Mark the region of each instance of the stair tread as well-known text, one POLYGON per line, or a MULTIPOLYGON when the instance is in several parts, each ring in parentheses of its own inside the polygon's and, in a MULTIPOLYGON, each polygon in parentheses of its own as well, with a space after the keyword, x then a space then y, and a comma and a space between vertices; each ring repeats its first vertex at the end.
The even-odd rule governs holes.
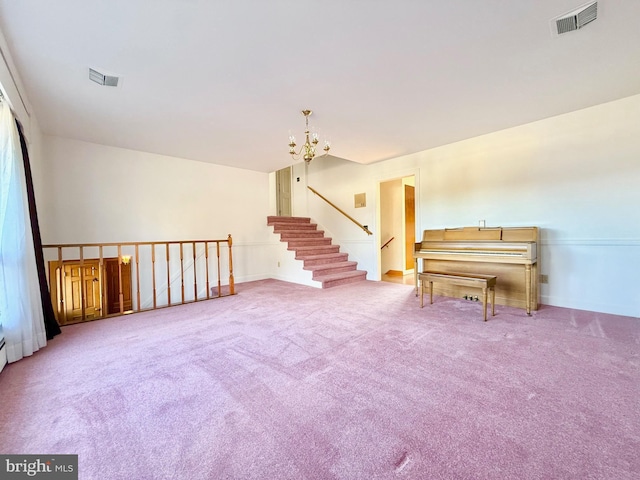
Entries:
POLYGON ((272 216, 267 216, 267 225, 271 225, 275 223, 289 223, 287 224, 296 223, 310 223, 311 218, 307 217, 294 217, 272 216))

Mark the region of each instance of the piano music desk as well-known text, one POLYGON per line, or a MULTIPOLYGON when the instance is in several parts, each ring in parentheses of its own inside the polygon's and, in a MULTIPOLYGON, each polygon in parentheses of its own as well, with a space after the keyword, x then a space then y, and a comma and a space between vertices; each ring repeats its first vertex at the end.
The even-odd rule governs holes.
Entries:
POLYGON ((431 305, 433 302, 433 282, 438 282, 452 285, 469 287, 482 288, 483 316, 485 321, 487 321, 487 306, 488 290, 491 294, 492 316, 495 316, 495 288, 497 277, 492 275, 444 272, 423 272, 418 275, 421 284, 420 305, 423 309, 423 302, 425 283, 429 284, 428 285, 430 300, 431 305))

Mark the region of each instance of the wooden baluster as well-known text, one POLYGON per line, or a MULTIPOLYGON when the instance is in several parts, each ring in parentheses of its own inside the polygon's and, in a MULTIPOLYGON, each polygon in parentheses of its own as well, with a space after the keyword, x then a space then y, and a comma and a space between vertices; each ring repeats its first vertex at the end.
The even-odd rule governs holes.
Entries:
POLYGON ((229 258, 229 286, 230 290, 229 291, 230 295, 234 295, 235 293, 234 278, 233 271, 232 248, 232 238, 231 234, 228 234, 228 238, 229 258))
POLYGON ((209 272, 208 251, 208 242, 205 242, 205 261, 206 283, 206 287, 207 299, 210 299, 210 289, 209 272))
POLYGON ((140 273, 139 266, 139 246, 136 242, 135 246, 136 268, 136 277, 137 299, 137 311, 140 311, 140 276, 139 271, 140 273))
POLYGON ((86 319, 86 298, 84 284, 84 256, 83 247, 81 246, 79 247, 80 265, 80 295, 81 303, 82 321, 84 322, 86 319))
POLYGON ((180 254, 181 276, 181 303, 184 304, 185 302, 184 279, 184 273, 183 252, 183 242, 180 242, 180 254))
POLYGON ((194 301, 198 301, 197 286, 197 282, 196 261, 196 242, 194 241, 192 245, 193 245, 193 257, 194 287, 194 301))
POLYGON ((220 259, 220 242, 216 240, 217 258, 217 269, 218 279, 217 283, 218 287, 217 296, 220 297, 221 295, 221 280, 220 259))
POLYGON ((105 316, 107 311, 105 303, 105 297, 104 292, 106 287, 104 278, 104 266, 103 247, 101 244, 99 247, 99 277, 100 299, 100 307, 101 317, 105 316))
POLYGON ((121 245, 118 245, 118 278, 119 284, 118 288, 119 292, 119 300, 120 314, 124 314, 124 298, 122 284, 122 249, 121 245))
POLYGON ((531 297, 532 272, 532 268, 530 264, 525 264, 525 284, 526 306, 526 311, 527 315, 531 315, 531 301, 532 295, 531 297))
POLYGON ((156 309, 157 307, 156 286, 155 262, 155 244, 151 244, 152 251, 151 249, 152 257, 152 279, 153 299, 153 308, 156 309))
POLYGON ((64 285, 64 281, 65 275, 63 262, 62 257, 62 247, 58 247, 58 263, 60 271, 59 288, 58 294, 59 300, 59 307, 61 310, 62 315, 61 322, 62 325, 66 324, 67 319, 66 317, 65 298, 64 291, 65 293, 64 285))
POLYGON ((170 254, 169 243, 166 243, 166 252, 167 274, 167 283, 168 301, 168 305, 172 305, 171 298, 170 276, 169 268, 170 262, 170 254))

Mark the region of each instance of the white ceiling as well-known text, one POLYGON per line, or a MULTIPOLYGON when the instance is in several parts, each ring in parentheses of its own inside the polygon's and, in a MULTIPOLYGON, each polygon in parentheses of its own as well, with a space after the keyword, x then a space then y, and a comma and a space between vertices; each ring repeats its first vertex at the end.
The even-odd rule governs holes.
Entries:
POLYGON ((0 25, 43 133, 103 144, 267 172, 291 165, 287 144, 290 130, 300 140, 304 129, 303 108, 315 110, 311 122, 323 137, 331 138, 333 155, 361 163, 380 161, 640 93, 640 0, 599 0, 597 20, 578 31, 554 37, 549 21, 586 3, 582 0, 263 0, 0 0, 0 25), (88 80, 88 67, 122 76, 119 88, 102 87, 88 80))

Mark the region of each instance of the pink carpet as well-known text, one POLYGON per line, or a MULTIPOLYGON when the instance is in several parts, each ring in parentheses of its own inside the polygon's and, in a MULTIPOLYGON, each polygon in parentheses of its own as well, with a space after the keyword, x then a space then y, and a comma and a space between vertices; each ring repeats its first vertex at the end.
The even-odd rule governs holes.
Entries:
POLYGON ((522 310, 497 305, 497 315, 482 323, 481 304, 440 297, 422 310, 411 286, 367 281, 326 290, 268 280, 237 285, 238 295, 172 308, 64 327, 62 334, 34 356, 8 366, 0 376, 0 453, 79 454, 79 479, 297 479, 639 479, 640 470, 640 319, 543 306, 529 318, 522 310))

